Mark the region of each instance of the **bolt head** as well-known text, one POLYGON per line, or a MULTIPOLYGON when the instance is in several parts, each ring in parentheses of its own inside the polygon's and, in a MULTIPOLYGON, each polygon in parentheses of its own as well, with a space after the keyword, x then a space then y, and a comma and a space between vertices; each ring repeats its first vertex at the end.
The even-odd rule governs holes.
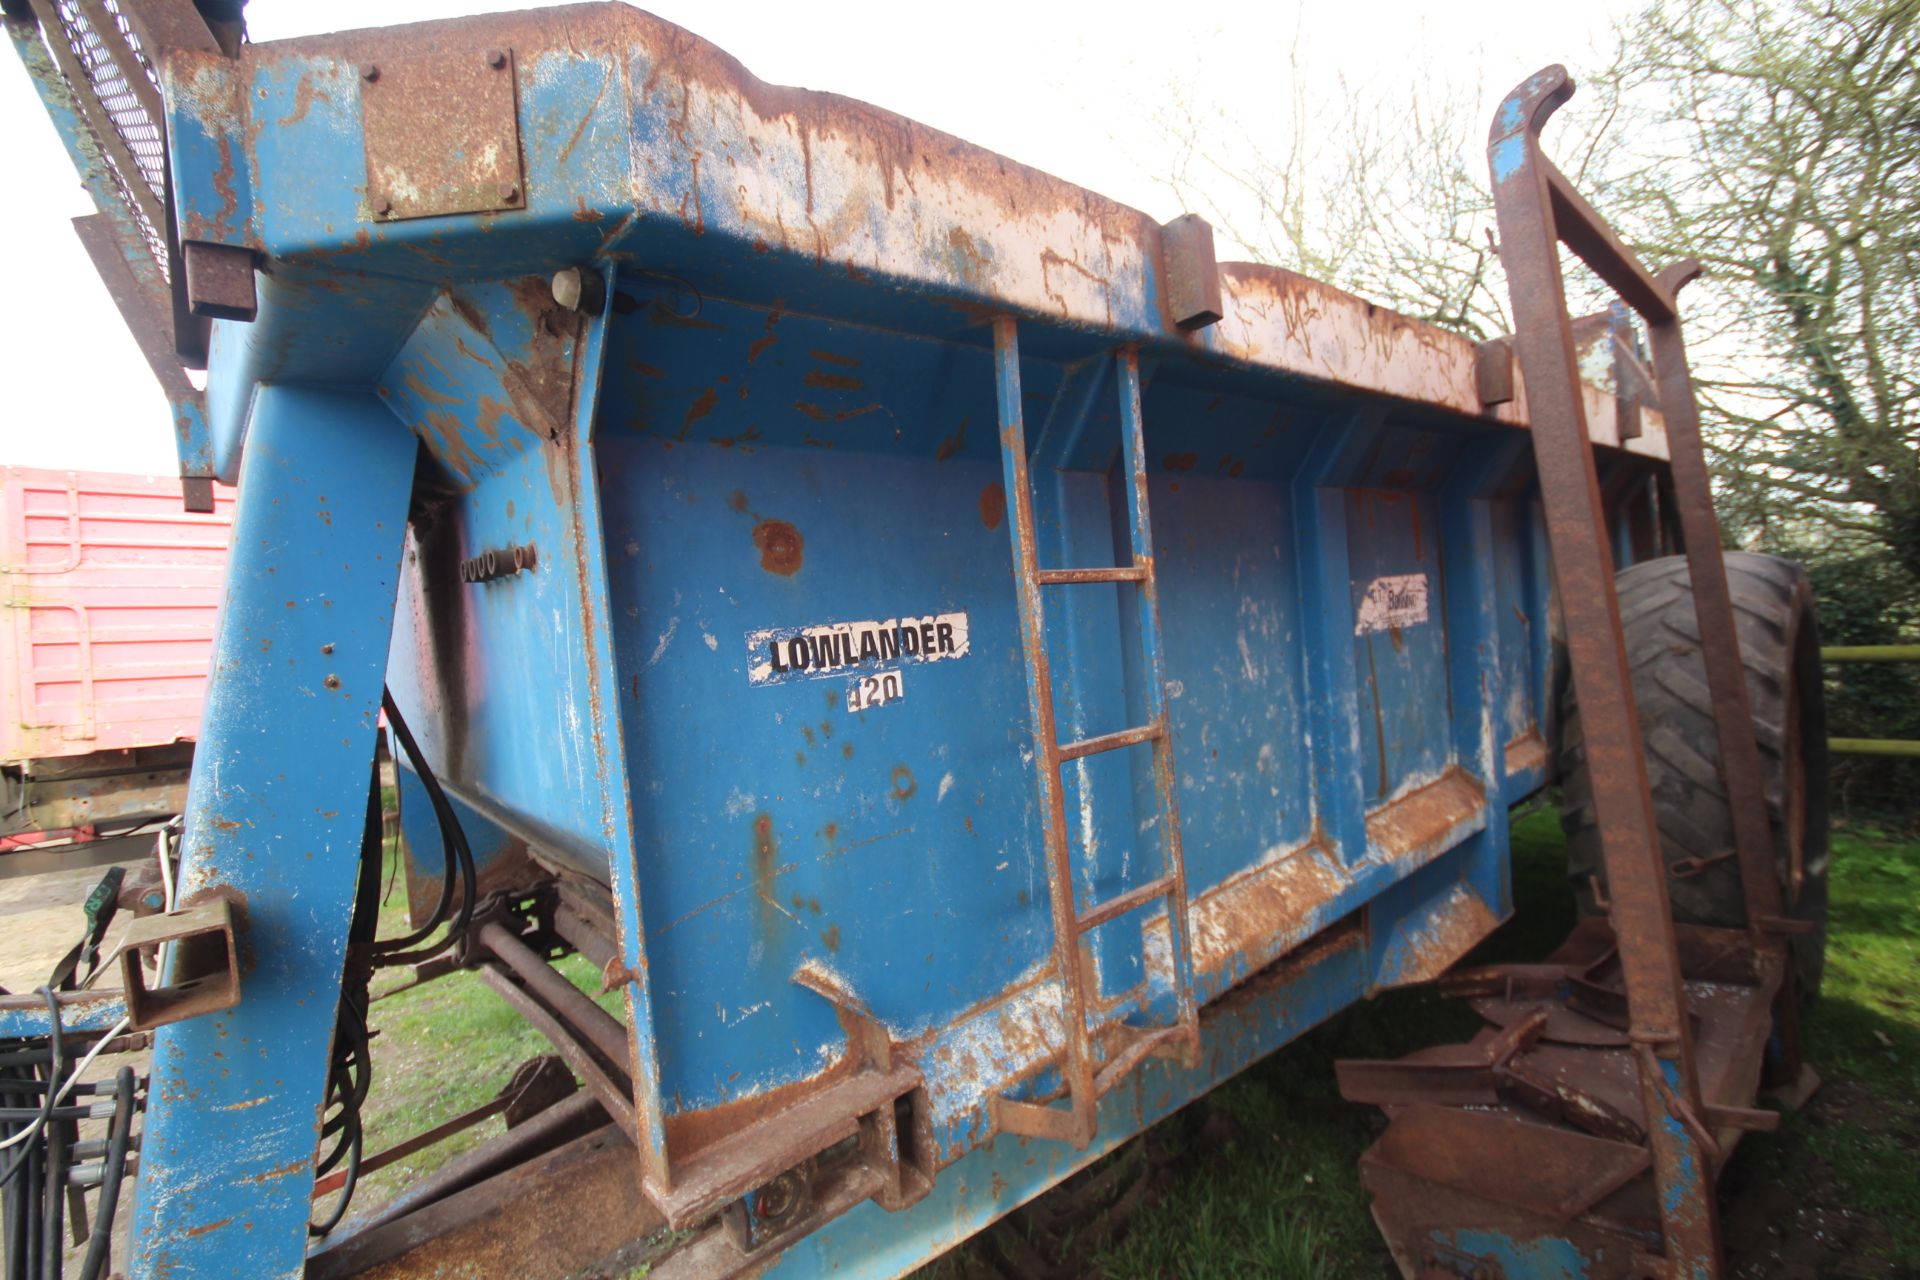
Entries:
POLYGON ((496 48, 488 51, 486 55, 487 64, 494 69, 503 69, 507 63, 507 55, 504 50, 496 48))
POLYGON ((500 198, 504 202, 509 203, 516 202, 520 197, 520 189, 516 183, 502 183, 499 188, 500 198))
POLYGON ((371 201, 371 206, 375 214, 381 216, 389 216, 392 211, 392 202, 387 196, 376 196, 371 201))
POLYGON ((380 69, 375 63, 361 64, 358 69, 360 77, 367 82, 377 81, 380 75, 380 69))

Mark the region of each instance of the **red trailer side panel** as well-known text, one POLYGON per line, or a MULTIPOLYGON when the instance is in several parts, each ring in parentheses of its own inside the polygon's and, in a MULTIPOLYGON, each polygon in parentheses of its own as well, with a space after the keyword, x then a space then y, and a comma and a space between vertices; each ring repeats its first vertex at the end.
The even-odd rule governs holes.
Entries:
POLYGON ((196 736, 226 561, 234 491, 217 485, 212 514, 185 513, 176 478, 0 467, 0 763, 166 744, 196 736))

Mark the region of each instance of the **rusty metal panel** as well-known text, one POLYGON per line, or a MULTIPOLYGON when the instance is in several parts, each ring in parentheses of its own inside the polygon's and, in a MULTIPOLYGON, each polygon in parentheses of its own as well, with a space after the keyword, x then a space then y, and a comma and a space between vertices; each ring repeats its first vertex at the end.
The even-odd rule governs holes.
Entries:
POLYGON ((496 47, 479 53, 466 49, 359 65, 366 166, 366 210, 375 219, 395 220, 522 208, 526 203, 516 108, 513 50, 496 47))

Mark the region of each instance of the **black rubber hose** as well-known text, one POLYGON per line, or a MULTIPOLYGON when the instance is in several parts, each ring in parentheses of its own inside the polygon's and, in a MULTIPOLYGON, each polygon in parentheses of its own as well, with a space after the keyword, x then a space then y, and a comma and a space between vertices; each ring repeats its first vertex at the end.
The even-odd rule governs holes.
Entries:
MULTIPOLYGON (((29 1125, 44 1127, 53 1111, 65 1064, 61 1024, 57 998, 49 986, 42 985, 38 990, 46 999, 50 1014, 50 1057, 43 1114, 29 1125)), ((38 1150, 39 1142, 36 1138, 29 1138, 22 1143, 26 1149, 0 1174, 0 1189, 13 1181, 29 1163, 29 1156, 38 1150)))
POLYGON ((113 1225, 131 1139, 132 1120, 135 1107, 135 1077, 131 1066, 122 1066, 116 1076, 116 1109, 111 1122, 99 1199, 79 1280, 98 1280, 109 1255, 113 1225))
POLYGON ((41 1147, 37 1140, 28 1142, 23 1163, 27 1174, 21 1187, 25 1210, 23 1217, 28 1233, 26 1267, 22 1280, 39 1280, 40 1265, 44 1244, 43 1238, 44 1220, 38 1209, 37 1195, 44 1184, 41 1179, 41 1147))
POLYGON ((463 935, 471 920, 477 889, 475 869, 470 845, 451 805, 388 691, 383 695, 383 705, 396 736, 428 795, 440 829, 447 858, 443 901, 450 890, 454 871, 457 865, 463 889, 458 916, 442 940, 417 951, 394 954, 423 936, 419 931, 405 939, 380 946, 383 966, 415 963, 436 955, 463 935))
POLYGON ((68 1165, 68 1124, 49 1120, 45 1127, 45 1168, 42 1176, 43 1248, 39 1280, 62 1280, 64 1265, 65 1183, 68 1165))
POLYGON ((393 953, 406 952, 424 942, 446 919, 452 903, 455 876, 459 861, 454 835, 464 844, 464 832, 458 832, 458 822, 449 824, 449 810, 435 778, 389 691, 383 690, 383 708, 396 739, 428 793, 441 832, 444 858, 444 872, 439 899, 426 924, 401 938, 374 943, 374 950, 384 957, 382 964, 406 963, 410 961, 391 958, 393 953))
MULTIPOLYGON (((28 1183, 21 1183, 0 1189, 0 1216, 4 1216, 4 1234, 0 1241, 0 1272, 9 1280, 16 1280, 25 1274, 28 1233, 25 1224, 30 1214, 28 1183)), ((12 1100, 25 1100, 38 1091, 29 1087, 40 1083, 30 1078, 31 1067, 25 1063, 0 1067, 0 1096, 12 1100)), ((0 1121, 0 1137, 10 1137, 24 1127, 23 1122, 0 1121)))
POLYGON ((346 1174, 338 1202, 325 1221, 317 1224, 310 1221, 308 1225, 309 1236, 315 1238, 324 1237, 337 1227, 346 1214, 356 1189, 363 1146, 363 1137, 358 1107, 350 1109, 345 1113, 349 1119, 346 1174))
MULTIPOLYGON (((456 864, 461 874, 461 912, 447 933, 447 938, 459 938, 465 931, 474 911, 474 855, 461 823, 426 758, 394 701, 393 693, 384 693, 382 702, 399 744, 420 780, 434 809, 434 821, 440 822, 440 841, 447 852, 447 880, 450 886, 456 864)), ((446 945, 444 941, 423 952, 429 956, 446 945)))

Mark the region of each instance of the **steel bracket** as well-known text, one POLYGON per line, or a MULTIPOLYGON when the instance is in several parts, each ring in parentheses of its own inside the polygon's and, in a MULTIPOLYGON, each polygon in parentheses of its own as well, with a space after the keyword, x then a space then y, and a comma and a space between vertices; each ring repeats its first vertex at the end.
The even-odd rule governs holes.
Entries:
POLYGON ((233 906, 227 898, 215 898, 189 907, 137 919, 128 930, 118 952, 129 1023, 133 1030, 144 1031, 204 1014, 234 1008, 240 1001, 240 975, 233 906), (168 943, 174 948, 170 967, 161 967, 160 982, 149 987, 142 964, 148 956, 158 962, 160 948, 168 943))
POLYGON ((526 207, 512 50, 499 48, 482 51, 467 49, 360 66, 359 75, 366 168, 366 207, 368 220, 380 222, 454 214, 504 211, 526 207))
POLYGON ((1198 215, 1189 213, 1172 220, 1162 228, 1162 239, 1166 268, 1168 305, 1177 326, 1185 332, 1216 324, 1224 314, 1221 284, 1211 225, 1198 215))

